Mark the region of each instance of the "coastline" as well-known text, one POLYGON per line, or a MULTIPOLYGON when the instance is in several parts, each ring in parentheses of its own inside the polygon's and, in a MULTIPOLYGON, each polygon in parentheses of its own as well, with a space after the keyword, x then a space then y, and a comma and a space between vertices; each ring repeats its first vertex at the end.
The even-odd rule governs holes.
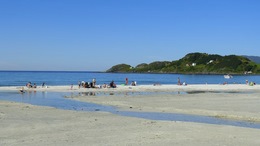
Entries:
MULTIPOLYGON (((103 112, 88 112, 65 110, 58 109, 50 107, 36 106, 28 104, 5 101, 0 101, 0 118, 1 124, 0 141, 0 145, 94 145, 174 145, 172 144, 185 146, 198 145, 204 146, 213 145, 236 145, 240 146, 247 145, 260 145, 259 137, 260 135, 259 129, 248 128, 224 125, 220 125, 177 121, 165 121, 153 120, 115 115, 111 113, 103 112)), ((260 96, 260 85, 251 86, 239 84, 235 84, 221 85, 217 84, 211 85, 203 85, 190 85, 186 86, 170 85, 161 85, 155 86, 151 85, 123 86, 119 85, 118 88, 92 89, 79 89, 75 86, 74 90, 70 90, 70 86, 49 86, 49 88, 40 88, 26 90, 26 92, 36 91, 37 92, 74 92, 78 93, 85 92, 108 93, 121 93, 113 96, 101 94, 98 96, 87 96, 76 94, 69 98, 75 100, 113 106, 126 111, 133 111, 167 113, 178 113, 210 116, 225 119, 248 121, 255 123, 260 123, 260 108, 259 104, 260 96), (175 94, 175 92, 190 92, 192 91, 199 91, 195 93, 175 94), (136 93, 145 92, 151 92, 151 94, 131 94, 132 92, 136 93)), ((0 92, 18 92, 19 87, 0 87, 0 92)))
POLYGON ((72 92, 77 91, 81 92, 85 91, 98 92, 146 92, 157 92, 162 91, 160 92, 181 91, 187 92, 190 91, 224 91, 245 92, 247 91, 260 92, 260 85, 248 86, 250 85, 240 84, 224 84, 226 85, 220 84, 193 84, 185 85, 161 84, 156 84, 152 85, 144 85, 132 86, 128 85, 128 86, 121 85, 117 85, 117 88, 80 88, 76 85, 73 86, 73 89, 71 89, 71 85, 53 86, 42 87, 38 86, 37 88, 28 88, 24 86, 13 86, 0 87, 0 91, 18 91, 23 87, 25 91, 44 91, 63 92, 72 92))

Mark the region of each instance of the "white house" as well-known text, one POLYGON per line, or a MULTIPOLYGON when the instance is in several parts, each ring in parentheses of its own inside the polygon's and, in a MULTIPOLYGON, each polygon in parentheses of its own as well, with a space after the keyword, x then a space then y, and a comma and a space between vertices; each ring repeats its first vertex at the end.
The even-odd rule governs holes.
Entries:
POLYGON ((214 62, 214 60, 210 60, 207 64, 211 64, 210 63, 214 62))

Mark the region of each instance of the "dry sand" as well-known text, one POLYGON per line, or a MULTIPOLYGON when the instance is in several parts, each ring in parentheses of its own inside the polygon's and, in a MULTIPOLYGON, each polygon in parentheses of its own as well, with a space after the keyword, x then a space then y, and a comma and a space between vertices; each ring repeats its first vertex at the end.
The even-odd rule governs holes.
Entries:
MULTIPOLYGON (((253 146, 260 145, 260 129, 247 128, 224 125, 218 125, 176 121, 162 121, 120 116, 104 112, 84 112, 64 110, 47 107, 36 106, 22 103, 17 103, 5 101, 0 101, 0 145, 6 146, 13 145, 24 145, 28 146, 41 145, 119 145, 171 145, 192 146, 196 145, 205 146, 221 146, 225 145, 230 146, 253 146)), ((223 118, 250 121, 260 123, 260 86, 232 85, 192 85, 184 86, 170 85, 152 86, 144 85, 135 87, 125 86, 120 86, 115 89, 79 89, 75 88, 71 91, 69 86, 54 86, 47 88, 27 89, 30 90, 36 90, 36 92, 46 91, 67 92, 95 92, 97 96, 83 96, 83 94, 70 97, 76 100, 91 102, 106 105, 113 105, 123 110, 136 111, 146 111, 174 113, 185 113, 197 115, 205 115, 223 118), (183 94, 181 93, 191 92, 196 94, 183 94), (147 94, 140 94, 144 92, 150 92, 147 94), (109 96, 110 92, 115 95, 109 96), (201 92, 206 90, 206 93, 201 92)), ((17 87, 1 87, 0 92, 4 90, 19 92, 17 87)))

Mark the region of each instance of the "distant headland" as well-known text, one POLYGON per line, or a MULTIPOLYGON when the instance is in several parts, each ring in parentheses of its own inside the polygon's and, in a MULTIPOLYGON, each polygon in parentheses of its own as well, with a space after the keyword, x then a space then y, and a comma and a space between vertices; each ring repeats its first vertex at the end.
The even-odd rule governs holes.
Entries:
POLYGON ((260 74, 260 64, 256 62, 250 58, 246 56, 241 56, 233 55, 223 56, 215 54, 199 53, 189 53, 182 58, 178 60, 172 61, 156 61, 148 64, 146 63, 142 63, 133 68, 131 65, 125 64, 120 64, 113 66, 105 72, 122 73, 169 73, 192 74, 260 74))

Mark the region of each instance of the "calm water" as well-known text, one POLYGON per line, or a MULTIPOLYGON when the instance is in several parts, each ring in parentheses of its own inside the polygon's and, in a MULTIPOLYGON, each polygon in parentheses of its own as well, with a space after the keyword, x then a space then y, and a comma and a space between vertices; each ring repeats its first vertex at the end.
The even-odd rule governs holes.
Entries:
POLYGON ((65 85, 76 84, 81 81, 91 82, 93 78, 96 78, 98 84, 108 83, 114 80, 116 84, 121 84, 125 83, 126 76, 131 84, 131 81, 137 81, 137 84, 142 85, 152 84, 156 83, 165 84, 177 84, 177 78, 180 76, 181 82, 185 82, 189 84, 206 84, 204 83, 213 84, 220 84, 224 82, 240 84, 240 83, 244 84, 246 80, 256 82, 258 85, 260 82, 260 75, 233 75, 233 78, 229 79, 225 79, 222 75, 193 75, 171 74, 145 74, 123 73, 109 73, 87 72, 75 72, 53 71, 0 71, 0 86, 22 86, 29 82, 35 83, 40 86, 44 81, 48 85, 65 85))

